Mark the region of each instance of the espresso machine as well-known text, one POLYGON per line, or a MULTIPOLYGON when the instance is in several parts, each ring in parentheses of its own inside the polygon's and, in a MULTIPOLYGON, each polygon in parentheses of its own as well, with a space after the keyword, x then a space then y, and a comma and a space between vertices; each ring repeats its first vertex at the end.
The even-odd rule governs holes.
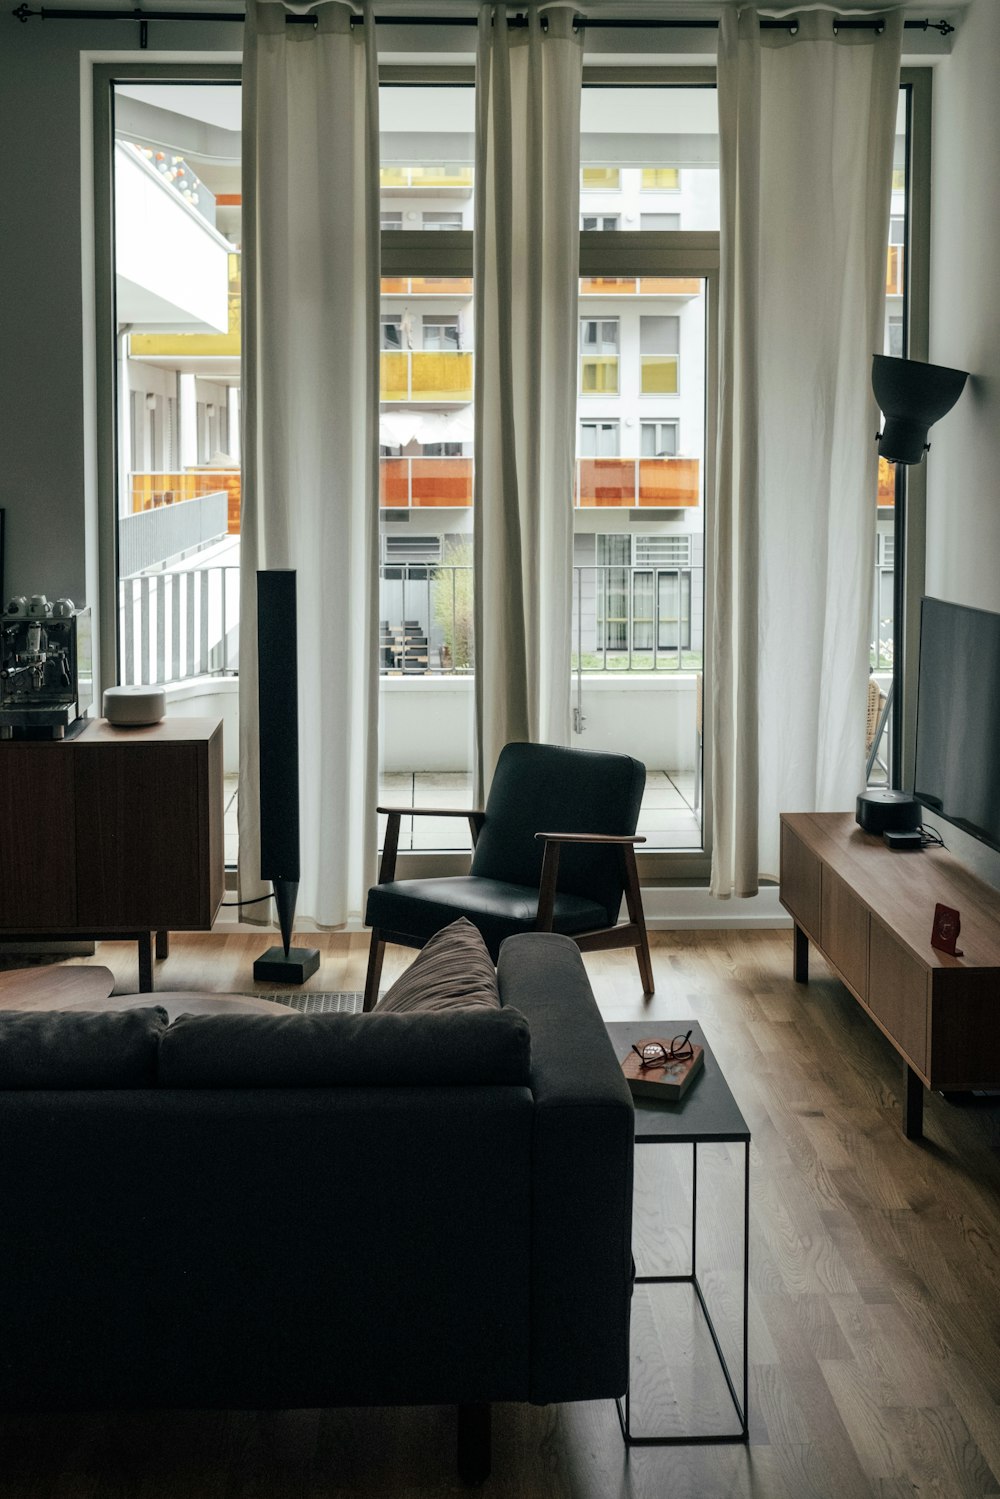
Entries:
POLYGON ((63 738, 67 728, 83 715, 93 702, 93 671, 90 608, 77 609, 69 598, 49 602, 44 594, 11 599, 0 619, 0 738, 28 737, 63 738))

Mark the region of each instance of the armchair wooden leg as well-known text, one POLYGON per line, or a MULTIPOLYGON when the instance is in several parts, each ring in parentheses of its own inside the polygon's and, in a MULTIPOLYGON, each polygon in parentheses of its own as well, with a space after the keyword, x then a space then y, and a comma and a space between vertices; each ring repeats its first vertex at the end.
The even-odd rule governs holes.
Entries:
POLYGON ((645 994, 650 995, 655 992, 654 976, 642 903, 634 850, 629 846, 623 850, 625 865, 625 891, 627 907, 631 921, 636 926, 638 938, 636 945, 636 951, 640 974, 645 994))
POLYGON ((489 1476, 491 1469, 491 1405, 487 1403, 459 1405, 457 1409, 457 1467, 460 1478, 466 1483, 472 1485, 482 1484, 489 1476))
POLYGON ((378 988, 384 957, 385 943, 381 938, 378 930, 372 929, 370 948, 363 1004, 363 1011, 368 1012, 373 1008, 378 998, 378 988))

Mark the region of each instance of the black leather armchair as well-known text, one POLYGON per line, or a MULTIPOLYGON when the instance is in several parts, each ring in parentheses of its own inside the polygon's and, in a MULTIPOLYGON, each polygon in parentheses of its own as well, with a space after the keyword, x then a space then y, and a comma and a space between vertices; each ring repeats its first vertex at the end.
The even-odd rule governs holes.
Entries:
POLYGON ((645 766, 628 756, 526 743, 511 743, 501 751, 485 811, 445 809, 378 808, 388 818, 378 884, 369 890, 365 921, 373 929, 363 1008, 370 1010, 376 1001, 386 942, 421 948, 437 931, 463 915, 479 929, 495 961, 504 938, 528 931, 556 931, 572 937, 581 950, 634 946, 645 993, 653 993, 654 983, 633 846, 646 840, 635 832, 645 781, 645 766), (470 874, 456 877, 395 880, 400 818, 413 815, 468 817, 475 846, 470 874), (623 894, 627 904, 629 922, 617 925, 623 894))

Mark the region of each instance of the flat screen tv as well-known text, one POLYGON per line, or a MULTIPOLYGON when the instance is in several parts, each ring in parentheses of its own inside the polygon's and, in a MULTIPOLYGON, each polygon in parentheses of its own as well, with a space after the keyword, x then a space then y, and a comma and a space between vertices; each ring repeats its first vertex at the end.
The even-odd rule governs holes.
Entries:
POLYGON ((993 848, 1000 851, 1000 615, 927 597, 922 600, 918 678, 915 770, 913 794, 922 805, 993 848))

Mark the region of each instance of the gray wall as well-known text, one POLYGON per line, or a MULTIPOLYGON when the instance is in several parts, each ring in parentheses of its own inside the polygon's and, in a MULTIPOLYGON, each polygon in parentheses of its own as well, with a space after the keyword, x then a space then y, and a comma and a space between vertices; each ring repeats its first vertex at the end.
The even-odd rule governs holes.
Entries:
MULTIPOLYGON (((930 431, 932 446, 927 459, 928 504, 926 589, 933 596, 1000 612, 1000 188, 996 175, 1000 141, 1000 7, 992 0, 974 0, 961 22, 952 55, 934 68, 930 361, 967 370, 971 377, 956 408, 930 431)), ((943 823, 940 828, 950 849, 1000 887, 1000 856, 943 823)), ((984 692, 1000 692, 1000 682, 983 683, 984 692)))
MULTIPOLYGON (((122 23, 32 20, 21 25, 6 6, 0 14, 0 203, 4 204, 0 233, 0 505, 6 509, 6 595, 40 591, 96 605, 96 502, 91 407, 94 385, 90 245, 83 240, 82 182, 89 195, 89 163, 81 178, 81 49, 108 55, 138 48, 138 26, 122 23)), ((150 23, 146 61, 157 62, 157 50, 238 51, 243 36, 240 26, 150 23)))

